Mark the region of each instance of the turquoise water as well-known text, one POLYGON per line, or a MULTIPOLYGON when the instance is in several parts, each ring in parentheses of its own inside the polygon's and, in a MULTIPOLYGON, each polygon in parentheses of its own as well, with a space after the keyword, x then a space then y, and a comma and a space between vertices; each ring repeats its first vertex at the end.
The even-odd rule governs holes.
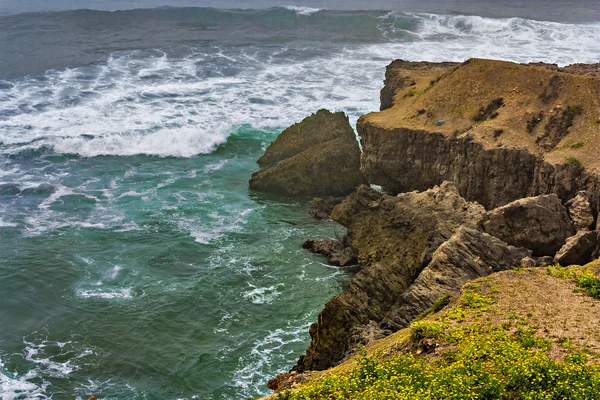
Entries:
POLYGON ((241 128, 212 154, 182 159, 141 156, 81 158, 47 154, 29 160, 37 170, 44 169, 47 183, 28 191, 4 184, 0 201, 22 211, 22 218, 30 219, 27 230, 23 231, 17 217, 0 229, 3 244, 0 250, 0 284, 2 288, 0 366, 16 395, 19 387, 31 398, 53 394, 55 398, 92 395, 110 398, 239 398, 265 393, 264 382, 276 372, 288 369, 307 346, 309 325, 327 300, 341 290, 349 274, 323 264, 323 260, 300 249, 304 238, 334 236, 332 223, 314 221, 306 215, 306 202, 268 198, 249 192, 247 183, 257 158, 274 132, 256 131, 246 127, 241 128))

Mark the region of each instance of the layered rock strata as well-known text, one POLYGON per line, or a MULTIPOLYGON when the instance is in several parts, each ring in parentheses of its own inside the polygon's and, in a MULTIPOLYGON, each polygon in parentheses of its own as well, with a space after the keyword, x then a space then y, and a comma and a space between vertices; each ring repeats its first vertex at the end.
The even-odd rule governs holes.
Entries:
POLYGON ((563 201, 571 199, 582 189, 591 196, 592 206, 596 212, 598 197, 598 170, 600 163, 597 150, 600 146, 600 79, 585 68, 561 68, 545 65, 522 65, 499 61, 473 59, 452 68, 444 66, 430 68, 430 75, 438 77, 422 83, 415 77, 413 87, 405 84, 419 63, 395 62, 388 67, 385 92, 395 92, 393 106, 385 111, 364 115, 358 122, 357 127, 363 150, 361 167, 370 184, 382 185, 386 191, 393 193, 427 189, 447 180, 455 183, 461 195, 470 201, 476 201, 490 209, 524 197, 554 193, 563 201))

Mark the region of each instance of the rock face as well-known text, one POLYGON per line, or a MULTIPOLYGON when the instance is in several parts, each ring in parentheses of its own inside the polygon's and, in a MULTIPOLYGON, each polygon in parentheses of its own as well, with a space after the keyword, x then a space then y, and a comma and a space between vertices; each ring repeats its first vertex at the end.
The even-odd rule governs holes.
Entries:
POLYGON ((453 295, 459 292, 462 286, 469 280, 484 276, 520 265, 522 259, 530 256, 532 251, 522 248, 513 247, 490 235, 474 229, 463 226, 458 229, 454 235, 434 252, 431 262, 420 274, 413 284, 403 293, 398 302, 384 320, 384 324, 394 331, 404 328, 415 318, 434 303, 439 298, 447 294, 453 295))
POLYGON ((310 330, 312 341, 306 355, 301 358, 294 370, 301 371, 314 369, 321 370, 327 368, 343 359, 348 352, 353 350, 351 337, 373 321, 378 325, 398 301, 401 294, 408 288, 431 259, 433 254, 440 245, 453 235, 460 225, 476 228, 485 216, 483 207, 475 203, 469 203, 460 197, 454 185, 446 183, 441 186, 422 192, 404 193, 394 197, 382 194, 366 186, 361 186, 333 211, 332 218, 348 228, 348 242, 357 254, 361 269, 351 281, 347 290, 329 301, 310 330))
POLYGON ((352 249, 344 241, 334 240, 306 240, 301 247, 312 252, 324 255, 327 259, 327 261, 330 265, 343 267, 344 266, 356 265, 357 261, 356 255, 352 249))
POLYGON ((343 113, 332 113, 326 110, 321 110, 282 132, 257 162, 266 168, 252 175, 249 186, 254 190, 275 193, 288 196, 338 196, 347 194, 366 181, 360 170, 360 150, 353 131, 349 124, 348 119, 343 113))
POLYGON ((388 68, 385 93, 394 92, 393 106, 388 109, 390 95, 382 96, 382 112, 368 114, 360 118, 357 127, 363 150, 361 167, 370 184, 382 185, 388 193, 424 190, 451 180, 465 199, 478 202, 490 210, 520 198, 553 193, 566 202, 582 190, 586 190, 595 209, 598 198, 598 176, 594 171, 600 169, 600 160, 596 149, 600 148, 599 128, 596 122, 600 117, 600 77, 589 75, 583 68, 561 69, 539 64, 529 66, 497 61, 474 59, 449 69, 436 80, 422 82, 415 78, 416 86, 406 87, 404 77, 414 75, 411 65, 417 68, 421 63, 394 62, 388 68), (477 117, 480 112, 495 109, 484 121, 477 117), (553 137, 551 149, 546 146, 547 137, 553 137))
POLYGON ((596 232, 581 230, 575 235, 567 239, 565 244, 556 254, 554 259, 555 263, 565 266, 574 265, 583 265, 590 261, 592 254, 596 248, 597 244, 597 236, 596 232))
POLYGON ((489 213, 489 219, 484 225, 484 231, 510 244, 531 249, 535 256, 552 256, 562 247, 566 239, 575 232, 566 210, 556 195, 545 195, 517 200, 502 207, 497 208, 489 213))
POLYGON ((591 229, 594 224, 594 216, 588 199, 585 192, 579 192, 576 196, 567 202, 566 206, 570 217, 576 230, 584 230, 591 229))
POLYGON ((330 197, 326 198, 314 198, 308 210, 308 215, 314 218, 322 220, 329 219, 334 207, 343 201, 343 198, 339 197, 330 197))

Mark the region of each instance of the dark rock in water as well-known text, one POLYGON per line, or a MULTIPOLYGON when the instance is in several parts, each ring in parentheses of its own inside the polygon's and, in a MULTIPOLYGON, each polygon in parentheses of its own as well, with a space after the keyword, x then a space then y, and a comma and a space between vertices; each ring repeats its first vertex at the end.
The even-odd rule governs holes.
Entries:
POLYGON ((597 236, 596 232, 590 231, 580 231, 573 236, 567 239, 565 244, 557 253, 554 259, 555 263, 563 266, 576 265, 583 265, 590 261, 592 254, 596 248, 597 244, 597 236))
POLYGON ((53 194, 56 190, 56 188, 52 185, 47 183, 43 183, 35 187, 25 188, 19 193, 24 196, 27 195, 43 195, 41 196, 53 194))
POLYGON ((514 247, 490 235, 468 227, 464 226, 459 228, 453 236, 435 251, 431 261, 414 282, 402 295, 384 321, 385 325, 396 331, 407 326, 414 318, 433 305, 436 300, 446 294, 456 294, 468 280, 486 276, 494 272, 506 270, 519 265, 522 259, 531 255, 531 251, 523 248, 514 247))
POLYGON ((18 194, 21 192, 20 188, 18 184, 8 183, 4 183, 6 184, 0 184, 0 196, 13 196, 18 194))
POLYGON ((453 234, 459 226, 464 225, 474 228, 479 225, 486 213, 481 204, 469 203, 460 197, 454 185, 446 183, 424 192, 403 193, 397 196, 389 196, 362 185, 333 210, 332 219, 348 228, 348 243, 356 251, 361 269, 351 281, 346 291, 330 300, 320 314, 317 322, 310 329, 312 341, 306 355, 299 360, 295 370, 300 371, 315 369, 321 371, 341 361, 352 349, 353 341, 349 338, 356 329, 368 325, 373 321, 380 324, 400 296, 413 282, 424 267, 428 265, 435 250, 453 234))
POLYGON ((574 234, 574 229, 566 209, 555 194, 520 199, 489 212, 489 220, 484 223, 484 231, 512 245, 531 249, 536 256, 550 256, 555 254, 562 246, 567 238, 574 234))
POLYGON ((591 229, 594 224, 594 217, 589 200, 584 191, 579 191, 577 195, 566 203, 566 206, 570 217, 576 230, 584 230, 591 229))
POLYGON ((268 167, 253 174, 250 180, 250 187, 255 190, 269 192, 289 196, 339 196, 347 194, 366 181, 360 170, 360 151, 356 137, 344 113, 332 113, 326 110, 321 110, 282 132, 266 151, 264 156, 259 159, 259 165, 268 167))
POLYGON ((314 253, 325 255, 329 264, 335 266, 348 266, 357 264, 357 260, 355 252, 349 247, 344 244, 344 242, 337 240, 307 240, 303 243, 302 247, 314 253))
POLYGON ((308 210, 308 214, 312 217, 318 219, 324 220, 325 219, 329 219, 334 207, 343 201, 343 197, 330 197, 326 198, 314 198, 308 210))

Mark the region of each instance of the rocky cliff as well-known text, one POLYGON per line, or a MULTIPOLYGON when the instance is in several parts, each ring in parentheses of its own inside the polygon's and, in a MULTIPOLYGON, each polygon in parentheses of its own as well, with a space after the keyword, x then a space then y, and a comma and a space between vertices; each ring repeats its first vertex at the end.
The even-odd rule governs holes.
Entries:
MULTIPOLYGON (((360 347, 408 326, 410 322, 441 300, 458 293, 466 282, 517 266, 530 267, 558 264, 584 264, 600 254, 597 212, 599 203, 600 139, 600 65, 579 65, 562 68, 543 64, 522 65, 497 61, 472 59, 464 63, 415 63, 396 61, 387 68, 385 86, 381 93, 381 112, 361 116, 357 126, 363 149, 360 165, 368 183, 382 186, 382 191, 363 185, 343 200, 317 200, 310 211, 321 219, 329 216, 349 230, 341 243, 307 243, 307 248, 327 255, 347 249, 358 261, 360 269, 345 291, 328 302, 310 330, 311 344, 294 369, 293 374, 330 368, 348 358, 360 347)), ((277 390, 291 375, 285 374, 270 382, 270 387, 277 390)))
POLYGON ((430 68, 426 78, 409 80, 412 73, 425 74, 430 63, 394 62, 388 69, 382 97, 390 98, 389 93, 395 90, 393 106, 384 111, 363 116, 356 125, 363 147, 361 167, 370 184, 382 185, 388 192, 396 193, 414 190, 425 190, 446 180, 454 182, 462 196, 471 201, 476 201, 488 208, 493 208, 524 197, 554 193, 562 200, 569 200, 580 190, 586 190, 592 198, 593 207, 597 208, 600 134, 600 79, 593 75, 599 66, 557 68, 549 65, 523 65, 499 61, 473 59, 454 67, 444 64, 430 68))

